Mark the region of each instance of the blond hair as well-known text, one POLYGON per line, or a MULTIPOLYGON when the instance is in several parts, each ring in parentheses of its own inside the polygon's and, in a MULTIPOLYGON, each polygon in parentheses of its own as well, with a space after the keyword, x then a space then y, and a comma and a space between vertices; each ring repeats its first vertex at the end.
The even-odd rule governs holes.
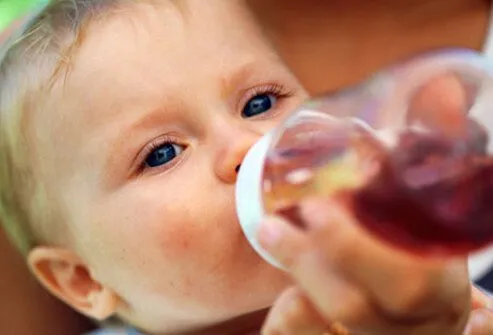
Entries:
POLYGON ((36 175, 36 156, 30 145, 34 139, 27 134, 29 115, 42 109, 43 98, 49 94, 54 82, 62 77, 69 69, 71 55, 83 38, 84 28, 87 22, 104 13, 110 8, 131 0, 53 0, 41 8, 29 19, 25 25, 13 33, 7 42, 0 47, 0 221, 13 243, 25 254, 38 244, 52 242, 49 234, 41 227, 46 227, 49 222, 60 221, 59 215, 61 211, 49 197, 47 187, 36 175))

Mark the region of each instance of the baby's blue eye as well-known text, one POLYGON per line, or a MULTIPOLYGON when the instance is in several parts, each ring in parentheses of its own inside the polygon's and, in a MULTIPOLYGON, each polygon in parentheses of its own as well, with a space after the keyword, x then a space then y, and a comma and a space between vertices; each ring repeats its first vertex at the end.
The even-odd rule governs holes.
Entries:
POLYGON ((152 151, 147 157, 145 161, 145 166, 152 168, 161 166, 166 164, 170 162, 183 152, 184 148, 180 145, 172 143, 165 143, 152 151))
POLYGON ((241 115, 245 118, 253 117, 266 112, 270 110, 274 106, 277 101, 277 97, 271 94, 259 94, 254 97, 248 101, 243 110, 241 115))

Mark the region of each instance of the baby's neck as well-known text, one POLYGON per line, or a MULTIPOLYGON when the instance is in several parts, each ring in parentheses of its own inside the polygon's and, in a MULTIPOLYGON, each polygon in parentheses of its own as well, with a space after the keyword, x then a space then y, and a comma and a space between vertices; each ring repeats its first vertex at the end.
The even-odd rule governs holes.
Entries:
POLYGON ((186 332, 172 333, 178 335, 216 335, 220 334, 237 335, 260 335, 260 330, 265 320, 268 310, 262 310, 256 312, 238 317, 230 320, 226 322, 202 329, 199 329, 186 332))
POLYGON ((186 335, 215 335, 220 334, 255 335, 259 334, 260 329, 265 319, 268 312, 267 310, 263 310, 258 312, 253 313, 242 316, 216 326, 214 326, 204 330, 194 332, 186 335))

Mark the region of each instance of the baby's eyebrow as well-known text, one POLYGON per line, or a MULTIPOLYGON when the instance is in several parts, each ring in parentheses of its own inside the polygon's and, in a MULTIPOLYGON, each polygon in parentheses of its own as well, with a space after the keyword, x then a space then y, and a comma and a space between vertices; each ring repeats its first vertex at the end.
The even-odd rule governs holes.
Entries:
POLYGON ((230 97, 232 93, 236 91, 238 87, 242 87, 247 82, 251 81, 252 78, 260 77, 260 79, 268 78, 272 77, 272 73, 277 73, 281 61, 273 59, 264 56, 262 60, 254 59, 245 60, 240 65, 236 65, 234 70, 226 71, 220 75, 220 88, 221 96, 225 98, 230 97))
POLYGON ((229 96, 236 88, 247 80, 253 73, 258 64, 259 63, 253 60, 244 63, 244 64, 239 66, 233 73, 229 72, 221 74, 220 78, 221 92, 223 96, 229 96))

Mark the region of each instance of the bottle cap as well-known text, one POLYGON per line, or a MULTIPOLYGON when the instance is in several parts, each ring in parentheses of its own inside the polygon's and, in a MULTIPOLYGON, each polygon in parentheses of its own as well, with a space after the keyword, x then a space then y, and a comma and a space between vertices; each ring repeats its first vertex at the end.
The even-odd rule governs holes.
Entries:
POLYGON ((240 224, 248 241, 254 249, 262 258, 275 267, 282 269, 282 267, 278 261, 264 249, 260 245, 257 238, 258 231, 261 221, 264 216, 265 212, 263 204, 262 183, 265 160, 268 150, 269 150, 272 137, 272 132, 264 136, 249 150, 242 163, 238 176, 236 184, 236 209, 240 224))

